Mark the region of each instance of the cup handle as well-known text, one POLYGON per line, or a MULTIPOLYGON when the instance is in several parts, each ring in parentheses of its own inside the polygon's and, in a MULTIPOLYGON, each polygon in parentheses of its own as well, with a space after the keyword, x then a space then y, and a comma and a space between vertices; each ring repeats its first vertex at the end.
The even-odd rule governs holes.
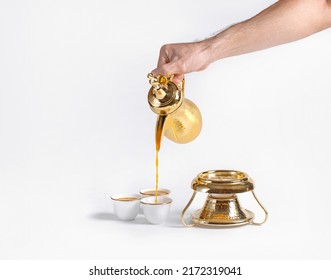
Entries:
POLYGON ((267 211, 258 199, 253 190, 251 191, 255 199, 264 212, 265 213, 265 217, 263 221, 261 222, 254 222, 254 219, 252 222, 253 225, 261 225, 265 223, 267 221, 268 217, 268 213, 267 211))
POLYGON ((183 210, 181 214, 181 220, 184 225, 188 227, 192 227, 196 225, 192 223, 191 224, 187 224, 185 221, 185 217, 184 217, 187 210, 189 208, 195 197, 197 192, 195 190, 194 192, 188 203, 183 210))

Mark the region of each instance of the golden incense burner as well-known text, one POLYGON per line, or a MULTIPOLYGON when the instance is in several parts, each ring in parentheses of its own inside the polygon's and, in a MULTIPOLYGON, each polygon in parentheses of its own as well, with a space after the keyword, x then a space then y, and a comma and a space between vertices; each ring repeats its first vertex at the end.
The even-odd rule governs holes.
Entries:
POLYGON ((244 172, 231 170, 213 170, 200 173, 196 177, 192 182, 192 188, 194 191, 190 200, 183 210, 181 216, 182 223, 186 226, 193 226, 197 225, 201 226, 216 227, 237 226, 249 224, 258 225, 265 223, 268 217, 268 212, 263 206, 257 198, 254 192, 254 181, 246 174, 244 172), (241 207, 237 195, 239 193, 247 192, 251 191, 255 199, 265 213, 265 219, 261 222, 254 222, 254 213, 241 207), (207 193, 208 196, 204 205, 201 209, 195 210, 191 215, 191 224, 186 223, 184 217, 187 210, 196 196, 197 192, 207 193))

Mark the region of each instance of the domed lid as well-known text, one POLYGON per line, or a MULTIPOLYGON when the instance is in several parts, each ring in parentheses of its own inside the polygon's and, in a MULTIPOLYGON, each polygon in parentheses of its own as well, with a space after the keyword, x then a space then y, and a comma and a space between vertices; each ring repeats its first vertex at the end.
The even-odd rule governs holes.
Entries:
POLYGON ((171 79, 164 76, 155 77, 150 73, 148 76, 149 81, 152 86, 148 93, 148 102, 150 107, 152 111, 160 115, 165 115, 169 114, 173 112, 179 108, 183 101, 183 91, 181 85, 177 85, 169 80, 171 79))
POLYGON ((208 193, 222 194, 239 193, 250 191, 254 189, 254 181, 245 173, 240 171, 230 170, 209 170, 211 171, 200 172, 197 176, 192 182, 192 189, 196 191, 208 193))

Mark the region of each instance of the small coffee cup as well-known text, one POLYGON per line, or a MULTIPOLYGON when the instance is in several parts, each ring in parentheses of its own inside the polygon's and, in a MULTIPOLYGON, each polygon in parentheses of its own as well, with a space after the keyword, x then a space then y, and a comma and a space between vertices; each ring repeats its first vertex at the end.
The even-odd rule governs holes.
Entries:
POLYGON ((153 224, 161 224, 166 221, 167 218, 169 213, 170 208, 172 201, 172 199, 166 196, 149 196, 142 199, 141 200, 142 209, 145 217, 147 221, 153 224))
POLYGON ((127 221, 135 219, 138 213, 140 207, 140 203, 141 195, 137 194, 132 194, 120 193, 122 194, 117 194, 112 196, 111 199, 112 199, 114 203, 114 207, 115 215, 121 220, 127 221))
POLYGON ((140 190, 140 194, 144 197, 152 196, 156 196, 157 194, 158 198, 160 196, 167 196, 169 195, 171 191, 169 189, 163 188, 159 188, 156 194, 156 189, 149 188, 151 189, 144 189, 140 190))

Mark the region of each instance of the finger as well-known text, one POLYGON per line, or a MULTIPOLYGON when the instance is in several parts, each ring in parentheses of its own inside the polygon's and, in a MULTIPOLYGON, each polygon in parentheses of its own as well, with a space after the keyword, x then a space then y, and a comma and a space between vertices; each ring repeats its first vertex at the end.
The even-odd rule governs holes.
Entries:
POLYGON ((170 63, 164 64, 160 66, 153 70, 152 71, 153 75, 164 75, 169 76, 174 74, 175 75, 183 75, 184 73, 182 67, 180 63, 172 62, 170 63))
POLYGON ((159 67, 170 62, 170 60, 166 54, 164 53, 160 53, 157 65, 157 67, 159 67))
POLYGON ((204 65, 200 67, 197 71, 202 71, 206 69, 209 65, 207 64, 208 65, 204 65))
POLYGON ((171 60, 169 56, 169 45, 163 45, 160 49, 158 62, 157 65, 158 67, 164 64, 166 64, 170 62, 171 60))
POLYGON ((160 54, 157 64, 157 67, 159 67, 167 63, 169 63, 169 62, 168 58, 160 54))
POLYGON ((178 75, 178 74, 174 76, 172 80, 175 84, 177 84, 181 83, 184 77, 184 75, 180 74, 182 75, 178 75))

